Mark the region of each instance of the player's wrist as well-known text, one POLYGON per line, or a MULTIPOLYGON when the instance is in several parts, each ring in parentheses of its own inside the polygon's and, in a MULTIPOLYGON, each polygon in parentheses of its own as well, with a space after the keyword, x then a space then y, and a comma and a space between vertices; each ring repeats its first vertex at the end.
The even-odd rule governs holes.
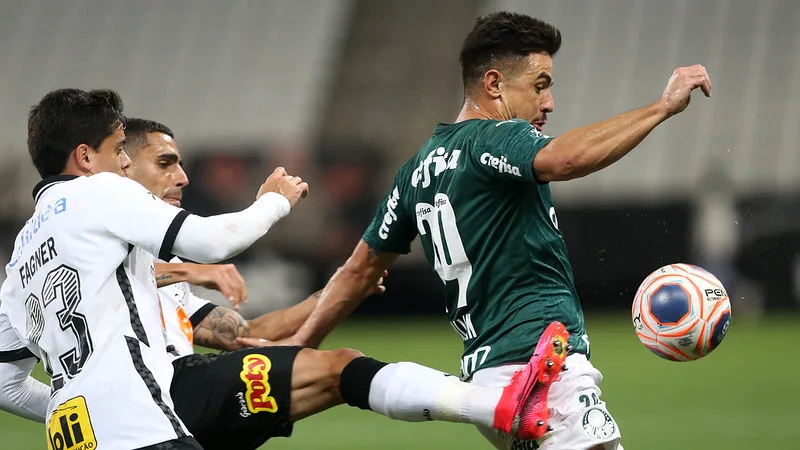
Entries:
POLYGON ((672 116, 676 114, 672 110, 667 102, 663 97, 659 99, 646 107, 662 122, 668 119, 672 116))
POLYGON ((291 205, 289 199, 280 193, 274 192, 266 192, 256 200, 255 204, 262 208, 272 211, 277 215, 279 219, 288 215, 291 210, 291 205))

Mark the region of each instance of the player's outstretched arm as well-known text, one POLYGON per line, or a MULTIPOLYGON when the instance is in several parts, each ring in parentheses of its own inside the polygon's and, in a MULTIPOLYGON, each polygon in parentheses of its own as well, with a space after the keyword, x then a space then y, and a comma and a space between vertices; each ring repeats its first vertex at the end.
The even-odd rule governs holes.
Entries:
POLYGON ((291 307, 267 313, 249 321, 244 319, 238 312, 217 305, 193 330, 195 344, 221 350, 230 351, 236 350, 246 346, 257 347, 273 344, 282 344, 280 340, 293 336, 315 307, 320 291, 317 291, 303 301, 291 307))
POLYGON ((307 195, 309 187, 301 178, 288 175, 282 167, 278 167, 262 185, 258 192, 256 202, 245 210, 239 212, 208 217, 188 216, 175 237, 173 253, 201 263, 213 263, 233 257, 246 249, 266 233, 277 221, 286 216, 299 199, 307 195))
POLYGON ((649 105, 611 118, 595 124, 571 130, 554 139, 538 152, 533 162, 536 178, 542 182, 567 180, 582 177, 606 167, 622 158, 634 148, 657 126, 672 116, 683 111, 689 104, 691 92, 699 87, 707 97, 711 97, 711 83, 705 67, 699 65, 688 67, 680 67, 674 71, 660 99, 649 105))
POLYGON ((238 310, 240 304, 245 304, 247 300, 247 291, 246 282, 233 264, 204 264, 182 263, 155 263, 155 277, 158 288, 181 282, 187 282, 192 285, 199 286, 218 291, 238 310))
POLYGON ((297 201, 308 193, 308 185, 301 178, 288 175, 280 166, 262 184, 256 196, 256 200, 250 207, 238 212, 207 217, 196 216, 169 204, 156 197, 135 181, 109 173, 103 173, 87 178, 96 184, 93 191, 97 207, 104 209, 102 221, 108 232, 123 241, 143 249, 165 261, 171 260, 173 254, 202 263, 213 263, 232 257, 243 251, 268 232, 273 225, 288 214, 297 201))
MULTIPOLYGON (((319 290, 300 303, 294 306, 265 314, 248 322, 251 337, 242 337, 236 340, 245 346, 257 347, 268 345, 275 345, 294 344, 295 342, 291 339, 305 322, 316 307, 319 298, 323 291, 319 290)), ((366 296, 382 294, 385 290, 383 283, 383 278, 389 274, 385 272, 368 292, 366 296)))
MULTIPOLYGON (((296 305, 268 313, 249 321, 245 319, 236 311, 220 306, 215 306, 193 327, 194 343, 211 348, 228 351, 236 350, 244 346, 262 346, 267 343, 280 344, 280 340, 293 336, 307 319, 315 307, 322 290, 314 293, 296 305)), ((223 288, 236 292, 235 297, 240 298, 246 296, 246 283, 233 265, 202 265, 187 263, 156 263, 156 279, 164 283, 185 282, 220 291, 224 294, 223 288)), ((384 293, 385 289, 382 276, 372 287, 367 295, 384 293)), ((189 293, 190 297, 187 301, 204 305, 210 303, 189 293)))
POLYGON ((394 253, 378 253, 365 242, 362 239, 344 265, 330 279, 320 295, 316 306, 307 319, 297 332, 292 339, 293 343, 300 345, 317 348, 325 337, 343 320, 350 314, 371 291, 399 255, 394 253))

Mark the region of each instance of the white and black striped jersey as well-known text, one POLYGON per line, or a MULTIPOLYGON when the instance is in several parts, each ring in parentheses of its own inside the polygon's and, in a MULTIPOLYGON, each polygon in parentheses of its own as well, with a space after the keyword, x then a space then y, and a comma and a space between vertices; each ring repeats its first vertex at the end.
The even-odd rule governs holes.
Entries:
POLYGON ((154 276, 154 255, 169 261, 174 241, 188 213, 159 200, 136 182, 113 174, 104 173, 87 177, 59 176, 43 180, 34 190, 35 211, 17 236, 11 261, 6 267, 6 279, 0 290, 0 315, 5 315, 17 336, 9 336, 7 328, 0 331, 0 349, 6 358, 31 356, 28 350, 40 358, 51 378, 52 391, 46 420, 48 448, 64 450, 138 448, 188 436, 189 432, 175 413, 169 391, 173 368, 166 347, 159 302, 154 276))

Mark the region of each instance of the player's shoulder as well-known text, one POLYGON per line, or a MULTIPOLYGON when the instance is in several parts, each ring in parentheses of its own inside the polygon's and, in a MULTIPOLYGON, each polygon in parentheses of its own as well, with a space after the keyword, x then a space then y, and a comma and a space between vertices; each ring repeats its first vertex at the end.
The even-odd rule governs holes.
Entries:
POLYGON ((525 135, 531 135, 531 137, 537 137, 548 138, 549 136, 544 135, 534 126, 530 123, 522 119, 511 119, 502 121, 494 120, 484 120, 482 131, 486 137, 491 137, 500 138, 508 136, 525 135))
POLYGON ((117 201, 129 195, 150 195, 155 199, 157 198, 143 186, 137 182, 129 178, 112 173, 107 173, 103 172, 86 177, 82 181, 87 188, 84 192, 92 192, 99 196, 107 197, 111 196, 117 201))
POLYGON ((140 184, 127 177, 121 176, 115 173, 107 172, 103 172, 82 178, 83 183, 92 185, 103 186, 114 188, 136 188, 134 187, 143 188, 140 184))

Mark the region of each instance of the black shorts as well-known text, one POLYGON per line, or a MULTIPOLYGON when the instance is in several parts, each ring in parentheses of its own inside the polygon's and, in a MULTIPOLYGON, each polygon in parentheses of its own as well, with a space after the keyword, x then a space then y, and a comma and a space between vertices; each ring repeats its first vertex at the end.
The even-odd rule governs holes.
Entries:
POLYGON ((290 437, 294 425, 289 419, 292 369, 295 358, 302 347, 264 347, 245 349, 217 354, 192 354, 173 361, 175 371, 170 389, 177 414, 205 450, 226 449, 255 449, 272 437, 290 437))

